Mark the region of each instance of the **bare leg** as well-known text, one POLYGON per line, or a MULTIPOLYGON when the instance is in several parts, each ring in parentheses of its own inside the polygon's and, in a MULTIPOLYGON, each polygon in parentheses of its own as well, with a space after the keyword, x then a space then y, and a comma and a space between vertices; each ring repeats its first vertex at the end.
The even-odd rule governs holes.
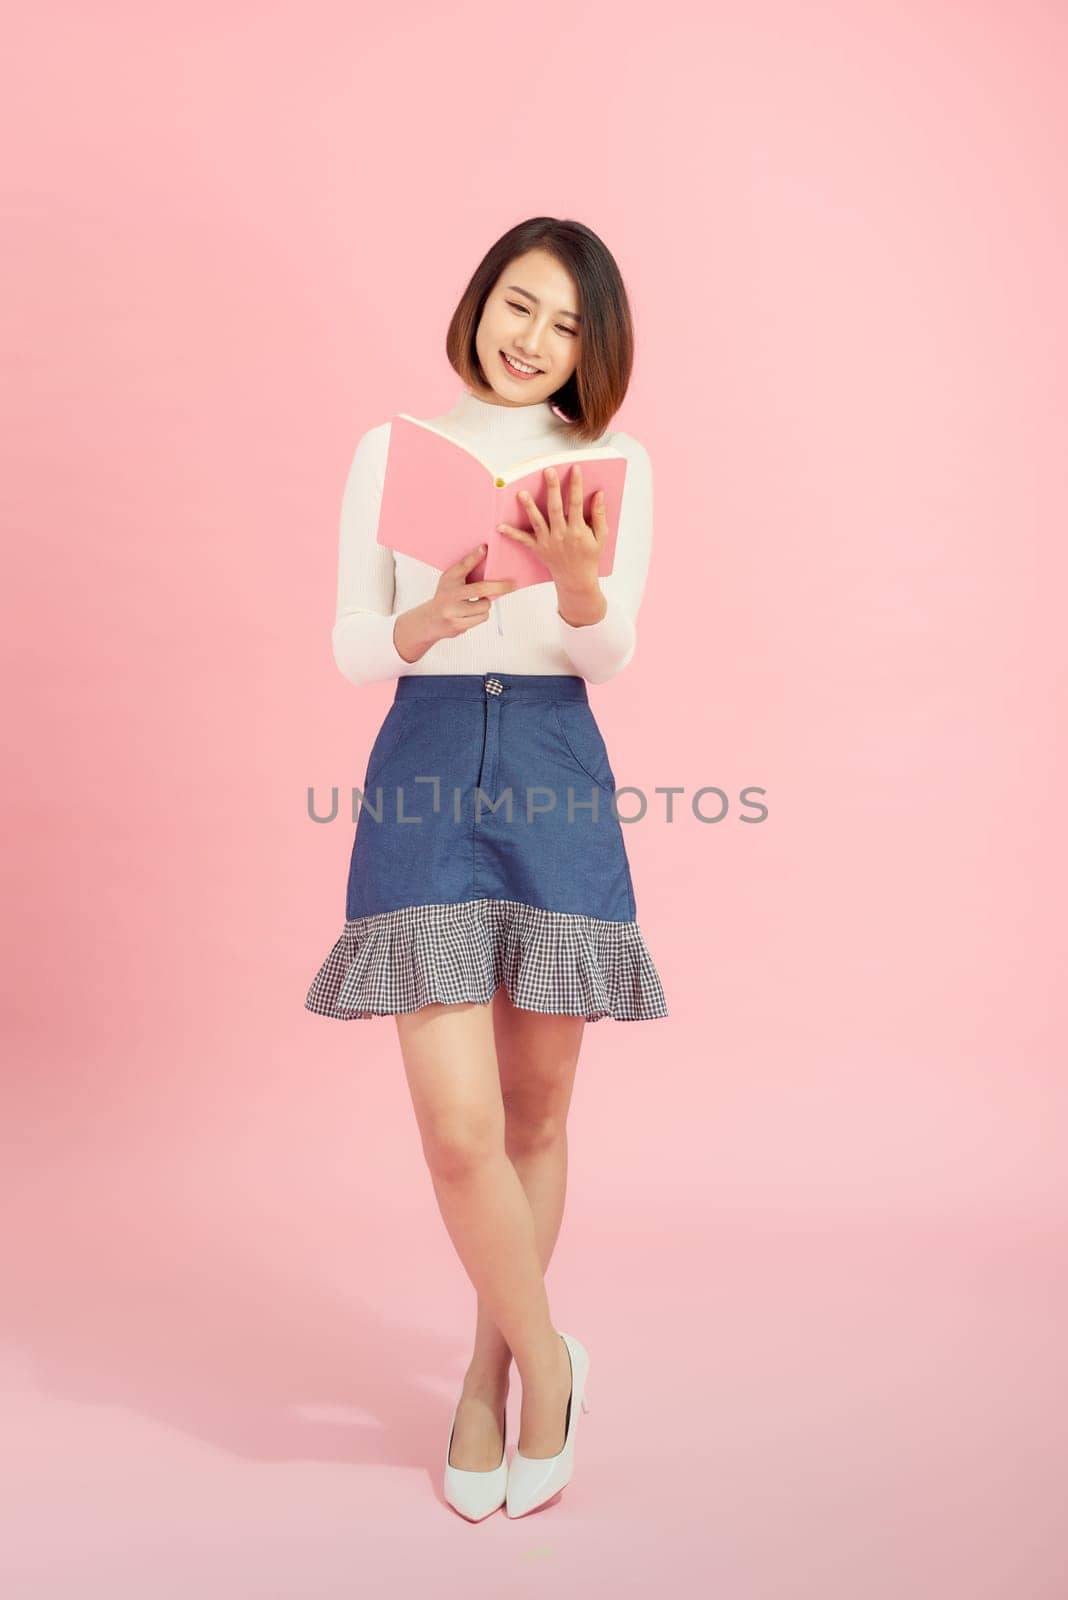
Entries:
MULTIPOLYGON (((518 1174, 534 1216, 538 1250, 543 1274, 547 1270, 560 1230, 565 1204, 568 1153, 566 1123, 585 1024, 584 1018, 543 1014, 514 1008, 503 984, 494 997, 493 1010, 498 1066, 506 1119, 506 1150, 518 1174)), ((513 1354, 480 1295, 477 1304, 475 1340, 469 1375, 497 1380, 502 1373, 507 1378, 513 1354)))
MULTIPOLYGON (((403 1058, 426 1159, 443 1220, 466 1272, 517 1362, 523 1380, 524 1408, 520 1442, 526 1454, 553 1454, 562 1446, 562 1422, 570 1371, 566 1351, 550 1318, 534 1216, 517 1172, 505 1150, 505 1115, 490 1006, 464 1004, 427 1006, 396 1017, 403 1058)), ((479 1470, 474 1464, 453 1454, 453 1464, 479 1470)), ((494 1459, 483 1464, 496 1467, 500 1456, 499 1444, 494 1459)))

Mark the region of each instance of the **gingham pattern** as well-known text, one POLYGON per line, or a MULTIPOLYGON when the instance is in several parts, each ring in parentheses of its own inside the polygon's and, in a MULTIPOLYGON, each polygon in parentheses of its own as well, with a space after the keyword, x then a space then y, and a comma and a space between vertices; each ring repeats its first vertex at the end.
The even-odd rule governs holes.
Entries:
POLYGON ((412 1011, 429 1003, 489 1002, 502 982, 516 1007, 541 1013, 579 1015, 591 1023, 607 1016, 619 1020, 645 1020, 668 1015, 663 989, 637 923, 607 921, 580 914, 555 912, 513 900, 482 898, 464 902, 406 907, 349 921, 310 985, 304 1006, 312 1012, 346 1021, 412 1011))

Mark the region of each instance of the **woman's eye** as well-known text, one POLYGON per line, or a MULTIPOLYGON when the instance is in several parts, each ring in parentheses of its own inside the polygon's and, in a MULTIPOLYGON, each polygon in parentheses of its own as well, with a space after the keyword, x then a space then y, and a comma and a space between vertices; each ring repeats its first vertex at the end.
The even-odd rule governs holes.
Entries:
MULTIPOLYGON (((523 313, 524 315, 528 314, 528 309, 524 306, 511 302, 505 302, 510 308, 523 313)), ((573 338, 576 330, 565 325, 557 325, 557 331, 569 334, 573 338)))

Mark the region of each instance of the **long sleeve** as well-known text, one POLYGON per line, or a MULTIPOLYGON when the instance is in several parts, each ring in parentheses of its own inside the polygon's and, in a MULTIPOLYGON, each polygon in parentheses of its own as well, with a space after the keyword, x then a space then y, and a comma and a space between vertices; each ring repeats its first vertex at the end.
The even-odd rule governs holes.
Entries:
POLYGON ((338 668, 347 679, 357 685, 394 678, 409 670, 412 664, 400 655, 393 642, 395 585, 394 552, 376 541, 391 423, 387 422, 369 430, 359 439, 344 488, 340 522, 336 618, 332 633, 333 656, 338 668))
POLYGON ((573 626, 557 613, 558 630, 563 647, 578 673, 592 683, 602 683, 620 672, 631 661, 636 645, 636 621, 645 586, 651 554, 653 519, 652 463, 645 447, 630 435, 618 433, 611 443, 629 457, 612 573, 600 580, 607 604, 606 614, 596 623, 573 626))

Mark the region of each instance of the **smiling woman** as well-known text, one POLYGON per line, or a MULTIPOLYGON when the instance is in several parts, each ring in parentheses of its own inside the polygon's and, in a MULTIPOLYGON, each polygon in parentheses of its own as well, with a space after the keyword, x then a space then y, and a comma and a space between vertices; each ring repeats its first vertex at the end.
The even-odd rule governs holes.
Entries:
POLYGON ((598 440, 621 405, 633 367, 634 338, 626 292, 617 264, 597 236, 579 224, 536 218, 513 229, 494 245, 476 270, 451 319, 445 346, 451 364, 476 394, 493 394, 501 405, 529 404, 548 399, 570 420, 572 437, 584 444, 598 440), (536 381, 516 373, 508 364, 509 357, 536 369, 536 381))
POLYGON ((358 442, 343 496, 333 651, 339 669, 354 685, 396 679, 395 694, 369 755, 347 879, 344 927, 310 985, 304 1004, 312 1012, 346 1021, 393 1015, 425 1154, 447 1227, 478 1295, 475 1349, 448 1437, 445 1498, 473 1521, 504 1504, 514 1517, 541 1505, 569 1481, 589 1359, 583 1345, 552 1327, 537 1240, 555 1236, 564 1203, 566 1115, 585 1024, 605 1018, 634 1022, 668 1016, 662 984, 643 937, 621 823, 614 809, 615 772, 586 689, 617 676, 633 657, 652 540, 652 469, 643 445, 609 426, 628 388, 633 348, 630 313, 618 267, 598 237, 578 222, 535 217, 499 239, 477 268, 450 322, 445 347, 464 390, 450 410, 426 424, 469 449, 496 475, 537 456, 554 458, 561 471, 547 475, 545 511, 528 502, 528 527, 505 530, 541 561, 546 579, 522 586, 468 577, 485 555, 479 528, 443 571, 377 543, 391 422, 371 427, 358 442), (611 573, 601 578, 597 568, 608 529, 602 505, 585 506, 567 457, 596 442, 628 458, 611 573), (513 1357, 524 1379, 519 1449, 505 1466, 502 1412, 513 1357))

